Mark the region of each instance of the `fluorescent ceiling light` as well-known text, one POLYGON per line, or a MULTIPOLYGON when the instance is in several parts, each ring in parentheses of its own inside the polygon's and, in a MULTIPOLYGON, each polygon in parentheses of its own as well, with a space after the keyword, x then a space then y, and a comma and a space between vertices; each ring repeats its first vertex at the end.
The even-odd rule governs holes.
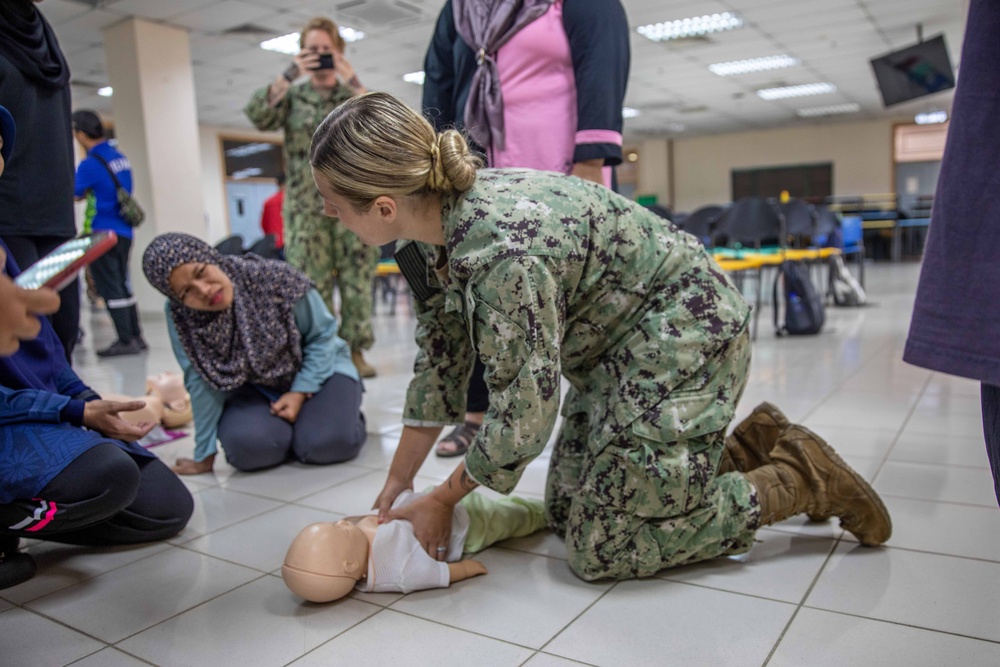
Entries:
POLYGON ((715 14, 639 26, 636 31, 641 35, 653 41, 664 41, 681 38, 699 36, 711 33, 732 30, 743 26, 743 20, 735 14, 728 12, 715 14))
POLYGON ((339 29, 340 34, 347 43, 351 43, 359 41, 365 38, 365 32, 345 26, 341 26, 339 29))
POLYGON ((244 157, 271 150, 278 147, 274 144, 259 142, 242 145, 225 151, 226 156, 231 157, 244 157))
POLYGON ((859 104, 855 103, 845 103, 847 104, 831 105, 799 109, 796 112, 799 117, 815 117, 858 112, 861 108, 859 104))
POLYGON ((260 175, 263 171, 259 168, 254 167, 237 171, 232 174, 231 177, 234 180, 242 180, 254 176, 260 175))
POLYGON ((405 82, 412 83, 418 85, 423 85, 425 80, 425 71, 418 71, 405 74, 402 77, 405 82))
MULTIPOLYGON (((266 40, 260 43, 260 47, 265 50, 291 55, 295 55, 299 53, 301 49, 299 45, 300 37, 300 32, 295 32, 266 40)), ((349 43, 359 41, 365 37, 365 33, 346 26, 341 26, 339 32, 342 38, 349 43)))
POLYGON ((709 65, 709 70, 718 76, 727 76, 792 67, 799 65, 799 60, 786 54, 743 60, 726 62, 709 65))
POLYGON ((671 132, 683 132, 685 129, 685 125, 678 123, 671 123, 666 126, 666 129, 671 132))
POLYGON ((636 117, 640 115, 640 111, 634 108, 627 107, 623 107, 622 114, 623 118, 632 118, 636 117))
POLYGON ((764 100, 772 100, 814 95, 826 94, 836 92, 836 86, 830 83, 823 82, 791 86, 763 89, 757 91, 757 95, 764 100))
POLYGON ((113 95, 113 89, 110 85, 97 89, 97 95, 104 97, 109 97, 113 95))
POLYGON ((915 114, 915 122, 921 125, 945 123, 948 119, 948 115, 946 111, 941 110, 915 114))

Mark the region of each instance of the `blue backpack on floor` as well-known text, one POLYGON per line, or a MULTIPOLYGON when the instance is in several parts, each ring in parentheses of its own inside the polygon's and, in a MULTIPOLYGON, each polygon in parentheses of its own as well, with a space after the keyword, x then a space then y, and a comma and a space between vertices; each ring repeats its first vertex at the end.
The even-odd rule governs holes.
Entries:
POLYGON ((774 322, 777 335, 809 335, 819 333, 825 321, 823 300, 812 283, 808 267, 801 262, 787 261, 781 264, 773 287, 774 322), (778 287, 779 282, 783 285, 784 322, 780 325, 779 310, 778 287))

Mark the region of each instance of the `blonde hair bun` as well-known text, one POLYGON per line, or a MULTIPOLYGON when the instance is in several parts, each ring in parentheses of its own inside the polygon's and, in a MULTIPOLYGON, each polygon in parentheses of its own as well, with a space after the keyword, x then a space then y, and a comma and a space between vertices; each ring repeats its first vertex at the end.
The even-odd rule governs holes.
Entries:
POLYGON ((386 93, 375 92, 352 98, 333 111, 320 125, 313 137, 309 162, 324 178, 332 190, 347 199, 359 211, 366 211, 379 196, 405 196, 468 191, 475 181, 476 172, 482 165, 481 159, 471 151, 465 137, 454 129, 438 134, 425 118, 396 98, 386 93))
POLYGON ((436 136, 432 156, 431 172, 428 178, 428 188, 432 190, 450 191, 455 190, 463 192, 471 188, 475 180, 477 171, 481 164, 480 159, 472 153, 464 136, 453 128, 436 136), (435 181, 441 184, 436 187, 435 181))

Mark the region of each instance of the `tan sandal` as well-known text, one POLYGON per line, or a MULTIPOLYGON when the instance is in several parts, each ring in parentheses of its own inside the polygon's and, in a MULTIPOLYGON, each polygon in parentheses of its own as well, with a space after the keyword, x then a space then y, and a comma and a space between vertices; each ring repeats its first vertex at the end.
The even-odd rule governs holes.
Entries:
POLYGON ((434 452, 438 457, 447 458, 461 456, 465 454, 479 430, 482 424, 469 421, 465 421, 462 425, 458 426, 442 438, 434 452), (454 444, 454 450, 442 449, 441 446, 445 442, 454 444))

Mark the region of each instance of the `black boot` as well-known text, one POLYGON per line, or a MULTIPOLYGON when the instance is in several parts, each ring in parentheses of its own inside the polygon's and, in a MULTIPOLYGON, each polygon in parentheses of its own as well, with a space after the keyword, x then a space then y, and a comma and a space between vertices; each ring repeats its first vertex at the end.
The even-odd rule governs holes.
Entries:
POLYGON ((19 538, 13 537, 0 537, 0 589, 5 589, 22 583, 33 577, 37 568, 35 561, 30 555, 19 552, 18 547, 19 538))

